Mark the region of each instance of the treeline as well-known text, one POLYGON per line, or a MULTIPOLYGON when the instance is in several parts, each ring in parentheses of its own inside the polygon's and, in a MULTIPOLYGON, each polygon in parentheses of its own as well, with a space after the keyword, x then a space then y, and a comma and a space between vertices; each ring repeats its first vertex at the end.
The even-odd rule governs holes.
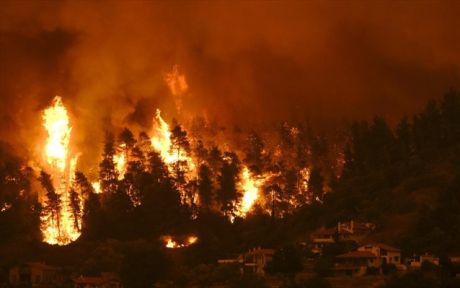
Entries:
POLYGON ((377 223, 386 230, 402 230, 404 234, 392 240, 409 252, 423 252, 446 253, 459 250, 460 228, 460 181, 460 96, 459 92, 452 89, 448 91, 440 101, 430 100, 424 110, 410 119, 405 116, 393 130, 382 117, 376 117, 370 122, 357 122, 352 125, 344 153, 345 162, 342 175, 334 187, 334 192, 328 195, 324 209, 328 210, 326 221, 333 222, 342 219, 363 218, 377 223), (396 222, 394 215, 398 215, 405 220, 411 220, 407 227, 403 226, 406 221, 396 222))

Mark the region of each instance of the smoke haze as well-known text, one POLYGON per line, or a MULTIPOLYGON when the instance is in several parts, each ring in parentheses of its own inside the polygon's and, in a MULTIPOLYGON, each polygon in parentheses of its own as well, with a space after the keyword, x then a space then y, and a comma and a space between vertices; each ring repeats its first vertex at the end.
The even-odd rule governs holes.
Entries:
POLYGON ((160 108, 168 118, 184 119, 196 115, 205 115, 208 119, 229 125, 251 126, 280 121, 310 121, 314 127, 329 127, 345 120, 367 118, 379 113, 392 121, 420 110, 429 98, 441 96, 450 87, 458 87, 460 80, 460 31, 460 2, 387 2, 381 1, 297 2, 206 2, 176 1, 159 2, 111 1, 94 3, 89 1, 39 2, 12 1, 2 3, 0 14, 0 113, 2 139, 15 145, 20 153, 36 153, 34 143, 44 138, 40 114, 55 95, 60 95, 71 114, 73 130, 72 143, 88 157, 99 153, 104 133, 108 129, 125 126, 149 130, 155 109, 160 108), (182 108, 178 114, 175 100, 164 80, 175 64, 186 77, 189 90, 181 96, 182 108))

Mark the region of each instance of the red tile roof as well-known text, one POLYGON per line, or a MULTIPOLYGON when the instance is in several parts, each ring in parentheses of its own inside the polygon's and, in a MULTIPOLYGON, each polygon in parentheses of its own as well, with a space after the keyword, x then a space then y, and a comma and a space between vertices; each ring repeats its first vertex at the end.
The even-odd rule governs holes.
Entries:
POLYGON ((373 253, 365 251, 353 251, 351 252, 350 252, 336 256, 336 258, 376 258, 376 254, 375 256, 373 253))

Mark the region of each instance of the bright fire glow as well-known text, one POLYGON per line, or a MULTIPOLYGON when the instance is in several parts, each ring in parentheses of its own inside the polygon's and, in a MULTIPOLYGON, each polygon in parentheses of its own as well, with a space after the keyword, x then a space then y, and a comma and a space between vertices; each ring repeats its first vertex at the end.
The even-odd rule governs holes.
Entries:
MULTIPOLYGON (((171 148, 171 134, 169 125, 167 124, 161 116, 161 113, 159 109, 157 109, 154 121, 154 125, 153 132, 151 139, 151 145, 161 156, 163 160, 168 167, 169 171, 173 173, 175 169, 176 165, 175 165, 179 160, 187 165, 185 168, 186 172, 186 178, 191 178, 195 173, 195 165, 193 160, 187 153, 183 148, 179 151, 171 148)), ((185 192, 180 190, 181 196, 185 200, 184 196, 185 192)))
POLYGON ((115 167, 118 173, 118 178, 119 180, 123 179, 126 172, 126 157, 124 152, 121 152, 115 155, 114 154, 113 160, 115 163, 115 167))
POLYGON ((276 174, 271 173, 267 173, 259 176, 252 175, 248 167, 244 166, 241 172, 240 188, 243 192, 243 196, 238 210, 236 214, 241 217, 244 217, 247 213, 251 211, 256 203, 261 200, 261 190, 266 181, 276 174))
POLYGON ((165 247, 170 249, 181 248, 187 247, 194 244, 198 241, 198 237, 194 235, 187 236, 185 240, 182 238, 183 241, 174 240, 172 236, 168 235, 163 237, 162 237, 165 244, 165 247))
MULTIPOLYGON (((67 111, 62 102, 61 98, 57 96, 53 99, 53 104, 43 112, 44 126, 48 134, 45 149, 45 156, 46 160, 49 165, 47 171, 51 174, 56 192, 59 196, 61 201, 61 207, 59 213, 59 226, 55 220, 54 222, 50 213, 46 214, 41 217, 41 227, 44 241, 51 244, 65 245, 77 239, 80 235, 79 227, 75 227, 75 222, 71 211, 69 190, 74 177, 78 156, 69 156, 69 144, 71 132, 67 111)), ((43 203, 47 199, 41 199, 43 203)), ((77 221, 81 224, 81 218, 77 221)))
POLYGON ((52 106, 45 110, 43 114, 44 126, 48 133, 48 137, 45 148, 48 165, 59 168, 62 172, 65 168, 67 159, 68 148, 71 130, 69 126, 69 120, 66 109, 63 105, 60 97, 55 97, 52 106))
POLYGON ((179 158, 177 154, 170 152, 171 142, 170 138, 171 134, 169 126, 163 119, 161 116, 161 112, 158 108, 156 111, 154 128, 153 135, 151 138, 151 144, 154 149, 159 152, 161 156, 167 165, 168 164, 175 163, 179 158))
POLYGON ((259 196, 259 187, 264 183, 263 179, 256 179, 252 177, 248 168, 244 166, 241 175, 241 182, 240 184, 244 192, 241 205, 240 213, 245 214, 252 208, 259 196))
POLYGON ((92 182, 91 184, 94 190, 94 193, 99 194, 101 193, 101 186, 99 181, 94 181, 96 182, 92 182))

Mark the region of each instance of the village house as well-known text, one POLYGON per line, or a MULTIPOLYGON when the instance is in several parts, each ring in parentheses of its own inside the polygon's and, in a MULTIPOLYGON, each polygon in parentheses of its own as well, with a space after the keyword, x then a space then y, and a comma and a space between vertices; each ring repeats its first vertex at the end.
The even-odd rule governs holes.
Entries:
POLYGON ((426 253, 422 255, 415 255, 406 259, 406 265, 411 269, 420 269, 422 265, 423 262, 433 263, 431 264, 439 265, 439 257, 437 257, 429 253, 426 253))
POLYGON ((405 267, 401 263, 401 251, 398 249, 382 243, 378 243, 374 244, 368 244, 360 247, 355 251, 350 252, 336 256, 336 262, 333 269, 335 274, 342 274, 352 276, 358 276, 365 275, 370 269, 374 269, 376 271, 382 272, 382 266, 388 264, 396 265, 394 266, 400 270, 405 270, 405 267))
POLYGON ((360 242, 363 238, 375 230, 376 227, 375 224, 368 222, 361 222, 352 220, 345 222, 338 222, 337 227, 337 233, 339 240, 343 241, 348 240, 352 240, 356 242, 360 242))
POLYGON ((246 273, 255 274, 261 276, 265 276, 265 268, 268 263, 272 260, 275 250, 271 249, 266 249, 258 247, 259 248, 250 249, 248 252, 241 255, 242 259, 243 268, 243 272, 246 273))
POLYGON ((352 251, 347 253, 336 256, 336 262, 333 269, 335 275, 361 276, 366 274, 369 268, 379 269, 380 264, 376 255, 371 252, 365 251, 352 251))
POLYGON ((73 279, 74 288, 121 288, 123 287, 119 279, 116 274, 107 272, 103 272, 100 276, 80 276, 73 279))
POLYGON ((12 287, 22 287, 45 288, 50 288, 60 286, 63 282, 63 277, 60 268, 48 265, 44 263, 38 262, 30 262, 26 263, 12 267, 9 272, 9 282, 12 287))
POLYGON ((332 244, 336 242, 337 235, 337 231, 336 227, 329 228, 325 228, 323 227, 319 229, 312 233, 310 237, 312 245, 311 251, 316 254, 322 254, 323 248, 328 245, 332 244))
POLYGON ((379 266, 387 264, 393 264, 399 269, 401 265, 401 250, 382 243, 378 243, 374 244, 369 244, 358 247, 358 251, 363 251, 370 252, 377 256, 377 260, 379 261, 379 266))

